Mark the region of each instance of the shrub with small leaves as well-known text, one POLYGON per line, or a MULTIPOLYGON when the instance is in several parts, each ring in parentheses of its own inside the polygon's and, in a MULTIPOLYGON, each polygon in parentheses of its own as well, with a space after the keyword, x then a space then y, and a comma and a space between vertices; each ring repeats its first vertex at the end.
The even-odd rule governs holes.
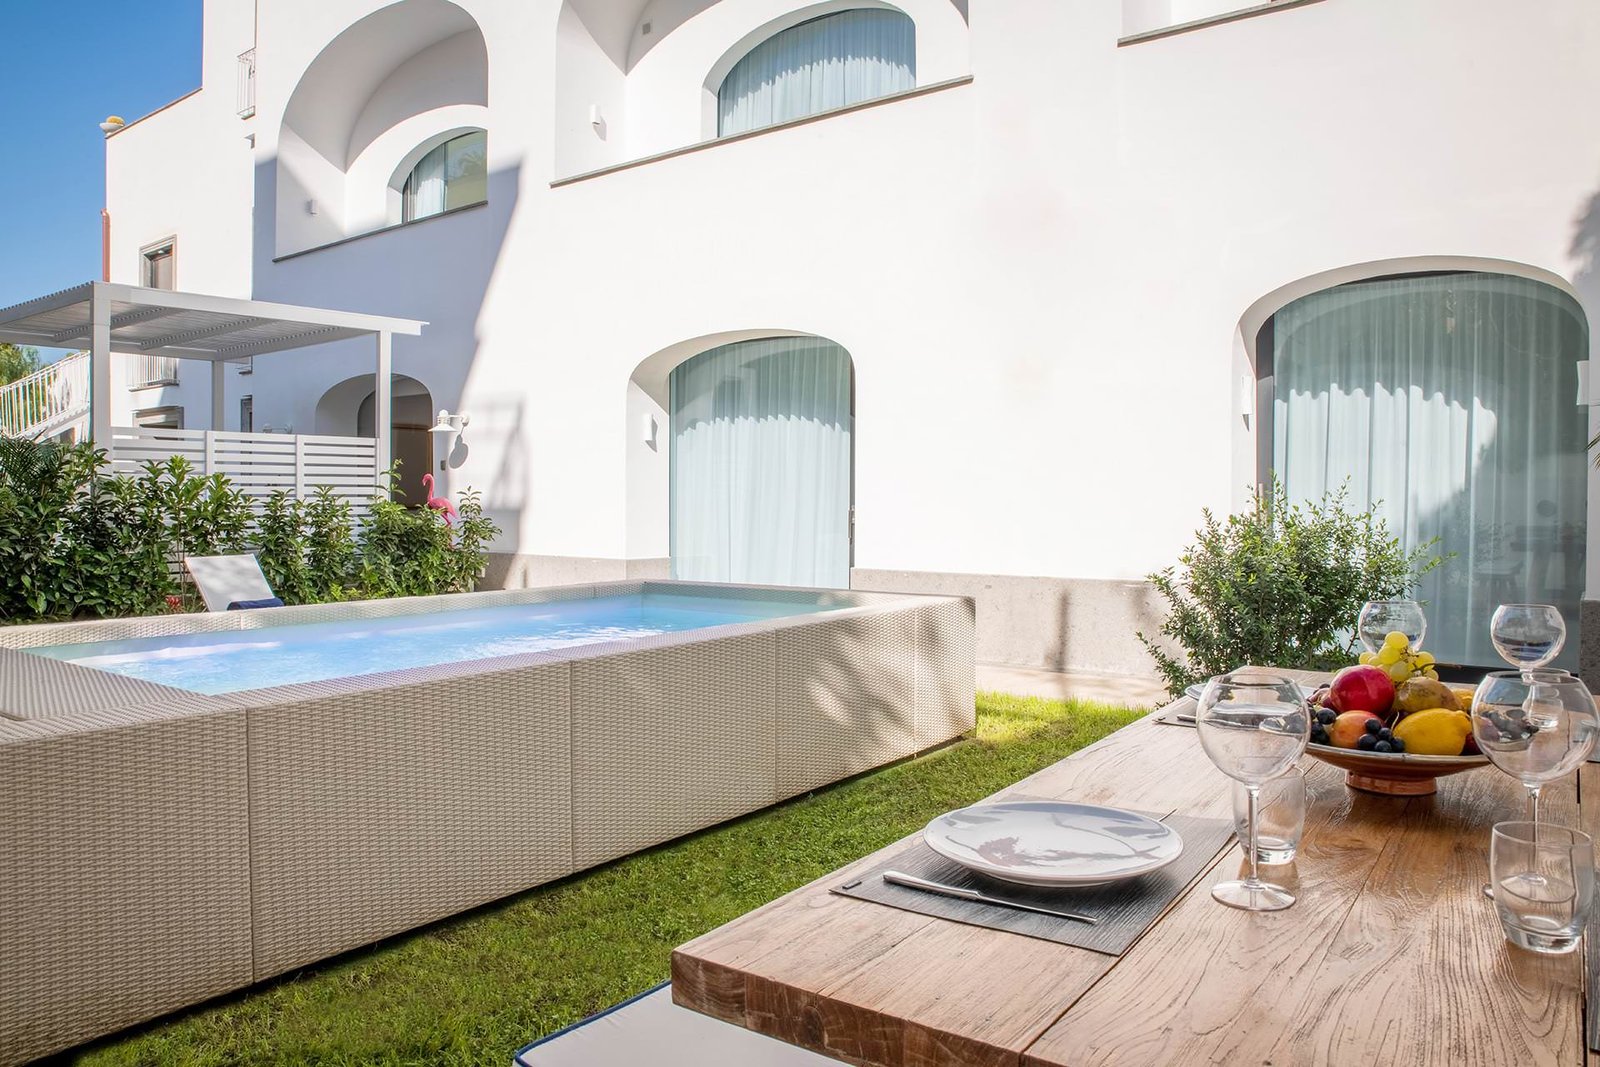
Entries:
POLYGON ((1164 641, 1137 634, 1174 696, 1193 683, 1251 663, 1294 669, 1329 669, 1354 661, 1354 623, 1365 600, 1402 598, 1445 559, 1433 554, 1434 541, 1407 552, 1374 509, 1352 511, 1344 488, 1317 502, 1291 503, 1280 483, 1258 494, 1249 510, 1220 521, 1207 510, 1196 540, 1179 558, 1179 565, 1148 576, 1170 608, 1159 632, 1164 641))

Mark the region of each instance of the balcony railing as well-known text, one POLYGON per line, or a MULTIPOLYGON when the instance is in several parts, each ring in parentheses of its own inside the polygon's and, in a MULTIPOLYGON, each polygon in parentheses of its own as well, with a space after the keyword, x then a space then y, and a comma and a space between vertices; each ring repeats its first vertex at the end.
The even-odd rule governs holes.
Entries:
POLYGON ((128 366, 128 388, 133 389, 140 389, 166 385, 178 385, 178 359, 173 357, 139 354, 131 357, 128 366))
POLYGON ((252 48, 238 55, 236 94, 238 116, 242 119, 247 119, 253 116, 256 110, 255 97, 256 49, 252 48))

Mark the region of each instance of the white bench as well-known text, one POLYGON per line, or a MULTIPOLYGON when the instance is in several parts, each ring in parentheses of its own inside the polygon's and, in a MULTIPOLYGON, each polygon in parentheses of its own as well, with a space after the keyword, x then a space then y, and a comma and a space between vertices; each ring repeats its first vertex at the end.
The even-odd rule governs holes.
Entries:
POLYGON ((515 1067, 829 1067, 840 1062, 673 1005, 669 984, 663 984, 525 1047, 515 1055, 515 1067))

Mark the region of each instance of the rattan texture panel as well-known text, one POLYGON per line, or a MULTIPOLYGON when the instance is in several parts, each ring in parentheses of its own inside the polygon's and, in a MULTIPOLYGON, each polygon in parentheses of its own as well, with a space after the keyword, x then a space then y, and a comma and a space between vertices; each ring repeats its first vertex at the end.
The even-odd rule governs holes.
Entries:
POLYGON ((580 870, 757 809, 775 801, 774 641, 771 635, 762 633, 573 662, 573 758, 575 859, 580 870))
POLYGON ((915 609, 901 609, 782 630, 776 634, 777 790, 780 797, 794 796, 906 756, 916 750, 915 609))
POLYGON ((554 664, 430 684, 249 710, 255 978, 261 979, 567 874, 573 869, 567 664, 554 664))
POLYGON ((251 958, 244 718, 238 712, 222 712, 25 740, 0 740, 0 807, 5 819, 0 848, 0 1063, 21 1062, 237 988, 251 979, 251 958))
POLYGON ((951 739, 975 728, 975 606, 970 598, 945 598, 919 606, 916 640, 917 676, 917 748, 924 749, 951 739))
POLYGON ((25 720, 77 716, 123 705, 169 702, 175 707, 188 707, 194 710, 211 710, 217 705, 191 692, 44 657, 14 649, 0 648, 0 715, 10 719, 25 720))
POLYGON ((0 648, 23 648, 144 638, 183 634, 238 630, 243 611, 218 614, 201 613, 185 614, 167 614, 118 619, 11 626, 0 626, 0 648))

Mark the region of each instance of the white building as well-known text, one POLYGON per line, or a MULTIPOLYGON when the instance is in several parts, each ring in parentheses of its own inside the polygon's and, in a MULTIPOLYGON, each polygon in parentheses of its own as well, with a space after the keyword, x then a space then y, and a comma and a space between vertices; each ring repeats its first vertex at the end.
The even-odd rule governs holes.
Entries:
MULTIPOLYGON (((1428 590, 1440 654, 1492 663, 1477 633, 1499 599, 1558 600, 1573 611, 1600 566, 1589 519, 1599 498, 1583 450, 1592 419, 1577 393, 1600 296, 1600 8, 1590 0, 1283 0, 1258 7, 1208 0, 266 0, 206 0, 203 88, 107 138, 110 279, 426 320, 427 330, 395 341, 397 452, 415 477, 427 462, 425 427, 440 407, 470 414, 449 483, 478 488, 505 531, 493 579, 532 584, 650 574, 972 593, 980 598, 980 659, 1116 671, 1149 669, 1131 631, 1153 625, 1147 573, 1173 562, 1207 509, 1230 510, 1273 468, 1302 496, 1350 475, 1357 498, 1379 497, 1410 540, 1438 533, 1458 556, 1428 590)), ((229 418, 304 433, 370 433, 371 352, 351 344, 228 374, 229 418)), ((118 421, 206 420, 209 378, 129 391, 118 421)))

